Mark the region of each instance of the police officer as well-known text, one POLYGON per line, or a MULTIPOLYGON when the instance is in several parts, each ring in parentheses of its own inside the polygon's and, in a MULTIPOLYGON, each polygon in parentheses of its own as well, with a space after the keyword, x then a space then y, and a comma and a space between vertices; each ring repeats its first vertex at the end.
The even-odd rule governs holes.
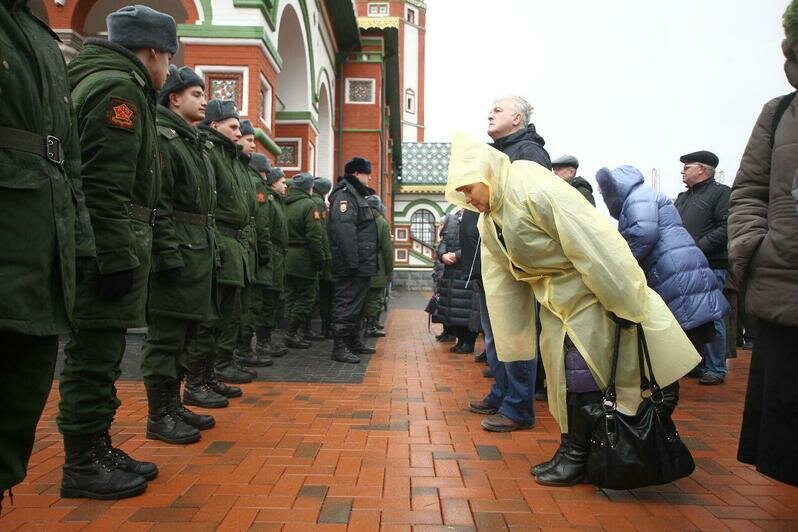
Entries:
MULTIPOLYGON (((206 131, 213 146, 209 154, 216 179, 217 201, 215 213, 216 235, 221 254, 221 266, 217 274, 219 311, 222 317, 215 322, 207 322, 201 325, 192 348, 197 350, 195 355, 209 361, 205 377, 207 386, 219 395, 229 398, 241 396, 242 392, 238 386, 229 386, 223 383, 246 383, 252 381, 252 375, 240 368, 232 356, 237 342, 241 309, 241 291, 252 279, 250 232, 252 228, 250 221, 253 201, 250 179, 246 169, 240 159, 242 148, 237 143, 241 136, 239 115, 234 102, 227 100, 210 100, 207 105, 205 117, 199 129, 206 131)), ((187 386, 184 395, 185 404, 196 404, 193 387, 187 386)))
POLYGON ((286 217, 288 228, 288 247, 285 266, 286 272, 286 291, 285 308, 288 325, 285 340, 287 347, 305 349, 311 345, 301 336, 300 327, 310 317, 315 301, 319 273, 322 269, 324 260, 323 239, 323 227, 320 215, 311 197, 315 177, 308 173, 299 173, 293 177, 286 201, 286 217))
POLYGON ((195 336, 200 322, 216 318, 214 299, 215 242, 212 213, 215 203, 215 188, 214 175, 207 154, 207 136, 192 125, 204 119, 206 102, 203 79, 188 67, 173 67, 160 93, 157 115, 162 176, 162 183, 155 226, 153 230, 153 274, 150 281, 149 326, 142 348, 141 367, 149 405, 147 437, 175 444, 190 443, 200 440, 199 430, 214 427, 213 417, 192 412, 183 406, 180 397, 180 385, 187 370, 186 341, 195 336))
POLYGON ((385 296, 385 290, 389 279, 393 272, 393 248, 390 225, 384 216, 385 208, 378 195, 370 195, 365 198, 374 215, 378 230, 378 245, 377 249, 378 269, 377 274, 371 277, 364 315, 365 319, 364 337, 383 337, 387 334, 379 327, 379 319, 385 296))
POLYGON ((58 347, 58 335, 69 333, 75 295, 75 257, 94 257, 93 236, 83 198, 80 176, 80 152, 64 62, 56 42, 58 38, 45 24, 34 17, 24 1, 0 2, 0 33, 2 40, 0 75, 0 186, 0 267, 4 280, 0 285, 0 450, 0 510, 5 492, 23 480, 34 441, 36 426, 50 392, 58 347))
POLYGON ((330 195, 329 231, 332 256, 332 272, 335 284, 331 327, 334 340, 332 359, 340 362, 359 363, 359 354, 373 354, 375 350, 364 345, 360 338, 360 321, 369 287, 370 277, 377 273, 377 257, 378 233, 374 215, 364 198, 375 193, 368 187, 371 171, 371 162, 356 156, 345 164, 345 174, 334 187, 330 195))
POLYGON ((80 139, 84 190, 96 241, 97 262, 85 264, 82 279, 78 279, 75 312, 76 326, 65 349, 65 366, 61 376, 58 427, 64 437, 65 456, 60 496, 114 499, 135 495, 146 490, 146 481, 158 474, 153 463, 136 462, 110 446, 109 428, 119 404, 114 383, 119 376, 127 327, 144 327, 151 257, 152 230, 160 187, 160 167, 155 116, 155 96, 167 77, 170 58, 177 50, 176 24, 172 17, 144 6, 127 6, 107 16, 108 39, 87 39, 83 49, 68 67, 80 139))
POLYGON ((287 187, 283 169, 274 167, 267 170, 265 178, 269 220, 269 232, 271 240, 270 250, 271 254, 267 267, 259 270, 259 279, 263 286, 261 303, 256 309, 256 351, 259 356, 279 357, 287 354, 287 347, 271 337, 276 324, 277 309, 283 296, 285 273, 285 257, 288 246, 288 229, 285 212, 285 198, 287 187))
POLYGON ((323 339, 332 337, 329 325, 332 311, 333 283, 331 269, 331 254, 327 224, 328 212, 325 198, 332 188, 332 183, 329 179, 321 177, 314 177, 313 191, 311 196, 321 219, 323 228, 323 240, 324 260, 322 269, 319 275, 318 290, 317 297, 322 328, 321 335, 318 335, 312 330, 309 319, 306 323, 303 337, 310 341, 323 339))

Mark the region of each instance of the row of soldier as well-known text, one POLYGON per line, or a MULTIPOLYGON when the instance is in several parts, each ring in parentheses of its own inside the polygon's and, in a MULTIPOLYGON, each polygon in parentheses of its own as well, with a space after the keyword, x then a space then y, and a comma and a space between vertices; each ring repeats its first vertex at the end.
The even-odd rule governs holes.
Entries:
POLYGON ((13 241, 1 255, 14 281, 0 293, 0 331, 4 421, 0 428, 0 496, 24 478, 37 423, 52 383, 59 334, 69 333, 60 385, 58 427, 64 438, 65 457, 61 496, 116 499, 140 494, 159 471, 155 463, 138 461, 112 445, 109 429, 120 404, 115 387, 126 345, 126 328, 148 326, 141 353, 141 368, 148 400, 147 437, 175 444, 193 443, 216 422, 211 415, 193 412, 186 405, 220 409, 243 392, 236 384, 250 382, 272 359, 331 335, 334 361, 359 363, 359 355, 375 352, 361 341, 361 325, 365 318, 370 336, 382 336, 378 322, 383 289, 392 269, 391 233, 378 196, 368 187, 372 165, 358 156, 347 163, 338 184, 302 172, 289 180, 261 154, 255 153, 255 129, 239 115, 232 101, 205 100, 204 81, 189 68, 168 65, 178 46, 173 17, 143 6, 128 6, 107 16, 108 39, 89 39, 66 71, 54 41, 23 4, 0 8, 0 22, 15 46, 7 56, 18 90, 1 77, 3 94, 13 108, 36 109, 38 122, 4 109, 0 115, 0 156, 16 171, 4 176, 3 206, 13 222, 39 214, 23 242, 15 224, 1 226, 3 242, 13 241), (281 304, 287 324, 285 346, 272 337, 281 304), (314 335, 309 322, 318 299, 324 336, 314 335))

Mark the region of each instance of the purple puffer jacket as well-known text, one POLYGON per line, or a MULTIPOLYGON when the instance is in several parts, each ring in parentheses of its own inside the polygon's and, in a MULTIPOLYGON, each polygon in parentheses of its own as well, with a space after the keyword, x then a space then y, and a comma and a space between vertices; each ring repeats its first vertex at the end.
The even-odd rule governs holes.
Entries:
POLYGON ((585 361, 577 349, 566 335, 564 348, 565 349, 566 388, 568 392, 579 393, 598 391, 599 389, 585 361))

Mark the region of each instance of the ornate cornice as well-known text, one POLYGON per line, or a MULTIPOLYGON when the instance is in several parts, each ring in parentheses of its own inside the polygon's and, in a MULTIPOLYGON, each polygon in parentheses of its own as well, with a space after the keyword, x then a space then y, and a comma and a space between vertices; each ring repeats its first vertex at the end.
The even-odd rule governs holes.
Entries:
POLYGON ((400 17, 358 17, 358 24, 359 28, 364 30, 373 29, 399 28, 400 21, 400 17))

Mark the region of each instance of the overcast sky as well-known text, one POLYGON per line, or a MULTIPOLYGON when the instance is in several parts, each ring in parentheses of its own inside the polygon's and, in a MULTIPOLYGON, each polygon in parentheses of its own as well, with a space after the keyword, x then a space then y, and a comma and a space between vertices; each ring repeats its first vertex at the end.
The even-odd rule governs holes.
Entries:
POLYGON ((486 141, 487 113, 495 96, 515 93, 526 97, 535 108, 532 119, 553 158, 568 152, 580 159, 579 173, 595 185, 595 171, 602 166, 635 165, 648 177, 653 168, 660 168, 661 190, 672 197, 682 190, 679 155, 706 148, 718 154, 727 185, 732 183, 743 150, 762 105, 770 98, 792 91, 783 72, 781 15, 789 2, 783 0, 495 0, 427 0, 426 141, 450 141, 453 131, 462 130, 486 141))

